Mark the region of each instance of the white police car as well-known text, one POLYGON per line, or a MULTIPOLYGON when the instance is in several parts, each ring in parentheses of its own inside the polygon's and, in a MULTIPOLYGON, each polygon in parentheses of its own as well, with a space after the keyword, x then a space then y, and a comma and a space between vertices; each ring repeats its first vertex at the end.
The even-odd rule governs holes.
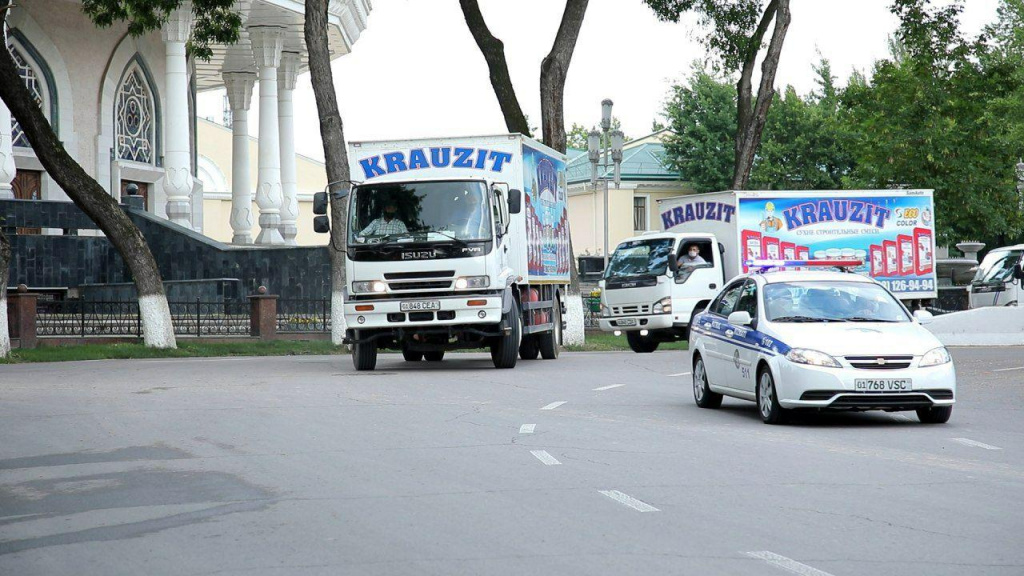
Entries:
MULTIPOLYGON (((858 274, 807 269, 755 272, 739 276, 727 284, 691 326, 692 373, 695 402, 702 408, 719 408, 723 395, 755 401, 765 423, 781 423, 793 409, 828 409, 900 411, 915 410, 922 423, 945 423, 950 418, 956 391, 955 372, 951 357, 935 336, 920 325, 932 316, 923 310, 913 315, 879 283, 858 274)), ((811 262, 787 261, 786 266, 806 265, 811 262)))

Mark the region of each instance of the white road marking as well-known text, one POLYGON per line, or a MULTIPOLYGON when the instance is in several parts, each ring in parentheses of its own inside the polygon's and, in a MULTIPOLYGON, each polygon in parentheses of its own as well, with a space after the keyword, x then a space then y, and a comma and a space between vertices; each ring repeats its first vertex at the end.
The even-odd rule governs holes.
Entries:
POLYGON ((1001 450, 1001 448, 996 446, 991 445, 980 442, 966 438, 951 438, 952 441, 959 443, 966 446, 981 448, 988 450, 1001 450))
POLYGON ((601 490, 600 493, 626 506, 634 509, 640 512, 656 512, 660 511, 659 509, 646 503, 632 497, 617 490, 601 490))
POLYGON ((671 374, 667 376, 673 377, 676 377, 689 375, 692 373, 690 372, 684 372, 682 373, 671 374))
POLYGON ((997 369, 993 370, 993 372, 1004 372, 1009 371, 1024 370, 1024 366, 1020 366, 1022 367, 1013 367, 1009 368, 997 369))
POLYGON ((767 551, 757 551, 755 552, 745 552, 748 556, 765 561, 769 564, 795 574, 802 576, 833 576, 830 574, 786 557, 767 551))
POLYGON ((624 384, 612 384, 614 385, 611 385, 595 388, 591 390, 595 391, 602 391, 611 389, 624 386, 624 384))
POLYGON ((559 465, 562 463, 555 458, 546 451, 542 450, 532 450, 531 453, 539 460, 546 465, 559 465))
POLYGON ((566 401, 556 401, 558 402, 553 402, 541 408, 541 410, 553 410, 557 408, 566 403, 566 401))
POLYGON ((519 434, 534 434, 536 424, 522 424, 519 430, 519 434))

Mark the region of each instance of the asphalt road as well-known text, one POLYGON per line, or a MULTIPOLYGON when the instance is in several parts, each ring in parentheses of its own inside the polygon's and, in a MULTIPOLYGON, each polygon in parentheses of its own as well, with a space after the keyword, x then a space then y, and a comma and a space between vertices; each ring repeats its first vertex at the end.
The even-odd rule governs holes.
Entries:
POLYGON ((1024 575, 1024 349, 954 349, 959 375, 958 404, 948 425, 921 426, 913 413, 813 414, 782 428, 762 425, 752 403, 727 400, 719 411, 701 410, 693 405, 687 352, 563 354, 557 361, 522 362, 514 371, 494 371, 487 356, 458 354, 439 364, 407 364, 398 356, 384 356, 375 373, 354 373, 348 357, 312 357, 119 361, 0 366, 0 575, 214 575, 465 574, 928 575, 1024 575))

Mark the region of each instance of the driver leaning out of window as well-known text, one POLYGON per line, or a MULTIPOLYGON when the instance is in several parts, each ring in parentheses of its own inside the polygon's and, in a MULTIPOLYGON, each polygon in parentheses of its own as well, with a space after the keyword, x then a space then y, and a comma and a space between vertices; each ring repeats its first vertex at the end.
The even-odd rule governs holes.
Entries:
POLYGON ((360 236, 377 235, 407 234, 408 230, 404 222, 395 217, 397 212, 397 208, 394 202, 388 202, 384 207, 382 215, 378 218, 374 220, 365 228, 360 232, 360 236))

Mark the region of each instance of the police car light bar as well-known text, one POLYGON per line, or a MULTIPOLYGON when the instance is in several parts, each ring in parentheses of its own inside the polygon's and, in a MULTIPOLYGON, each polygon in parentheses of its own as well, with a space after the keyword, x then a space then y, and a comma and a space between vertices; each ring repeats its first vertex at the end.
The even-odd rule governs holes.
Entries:
POLYGON ((745 266, 749 269, 759 272, 763 272, 773 269, 798 268, 801 267, 820 267, 853 268, 863 265, 863 260, 854 258, 850 259, 841 259, 798 260, 764 259, 755 259, 746 261, 745 266))

